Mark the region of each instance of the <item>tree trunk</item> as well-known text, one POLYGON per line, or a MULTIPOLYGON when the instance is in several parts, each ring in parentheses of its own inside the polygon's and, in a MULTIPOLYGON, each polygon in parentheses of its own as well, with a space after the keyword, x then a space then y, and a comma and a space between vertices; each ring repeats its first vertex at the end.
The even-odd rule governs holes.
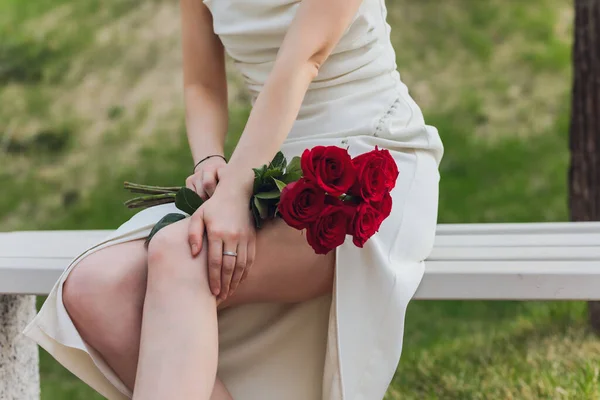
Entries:
MULTIPOLYGON (((569 202, 571 221, 595 221, 600 220, 600 0, 575 0, 575 16, 573 56, 573 78, 572 105, 570 131, 570 140, 571 162, 569 172, 569 202)), ((600 301, 589 302, 589 313, 591 325, 596 332, 600 333, 600 301)))

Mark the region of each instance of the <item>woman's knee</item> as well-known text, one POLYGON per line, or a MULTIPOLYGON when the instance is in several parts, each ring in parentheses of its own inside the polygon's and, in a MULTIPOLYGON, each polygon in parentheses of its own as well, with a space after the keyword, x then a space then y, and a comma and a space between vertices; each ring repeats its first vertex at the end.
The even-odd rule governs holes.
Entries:
POLYGON ((148 258, 149 268, 159 265, 170 264, 165 262, 173 259, 175 256, 180 255, 186 242, 186 235, 187 229, 184 228, 187 226, 185 219, 171 224, 164 227, 154 234, 148 245, 148 258))
POLYGON ((148 276, 149 282, 164 284, 166 286, 171 286, 172 284, 189 283, 195 285, 199 283, 206 283, 206 250, 204 246, 201 252, 196 257, 192 257, 191 250, 188 241, 188 218, 169 225, 161 229, 151 238, 148 248, 148 276))

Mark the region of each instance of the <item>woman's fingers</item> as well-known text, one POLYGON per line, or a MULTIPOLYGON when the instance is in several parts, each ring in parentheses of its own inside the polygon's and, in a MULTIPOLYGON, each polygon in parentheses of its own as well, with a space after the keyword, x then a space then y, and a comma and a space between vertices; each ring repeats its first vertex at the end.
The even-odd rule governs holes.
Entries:
POLYGON ((233 294, 237 288, 247 267, 247 249, 248 247, 246 243, 240 242, 237 247, 238 248, 237 255, 235 262, 235 269, 233 273, 230 286, 229 295, 233 294))
POLYGON ((213 194, 216 187, 216 178, 213 176, 216 174, 205 174, 204 171, 190 176, 186 179, 186 187, 192 190, 197 193, 200 198, 205 201, 213 194), (207 185, 210 192, 210 194, 207 190, 207 185))
POLYGON ((203 241, 204 229, 203 209, 201 207, 192 214, 191 219, 189 226, 188 233, 188 240, 191 250, 192 256, 194 257, 200 253, 203 241))
POLYGON ((193 176, 191 175, 186 178, 185 183, 186 187, 190 189, 195 191, 195 186, 193 182, 193 176))
POLYGON ((203 182, 203 178, 197 177, 194 181, 194 185, 196 188, 196 192, 199 196, 204 201, 208 200, 209 196, 205 189, 203 182))
POLYGON ((216 171, 203 171, 202 180, 203 188, 209 198, 213 195, 217 185, 216 171))
POLYGON ((221 274, 223 255, 223 241, 218 237, 209 234, 208 239, 209 244, 208 255, 208 265, 209 283, 211 291, 214 296, 219 296, 221 289, 221 274))
MULTIPOLYGON (((237 256, 229 255, 223 255, 223 258, 221 274, 221 290, 219 296, 223 299, 227 298, 230 290, 231 282, 236 265, 237 256)), ((224 243, 223 250, 228 252, 237 253, 238 251, 238 244, 235 242, 228 242, 224 243)))

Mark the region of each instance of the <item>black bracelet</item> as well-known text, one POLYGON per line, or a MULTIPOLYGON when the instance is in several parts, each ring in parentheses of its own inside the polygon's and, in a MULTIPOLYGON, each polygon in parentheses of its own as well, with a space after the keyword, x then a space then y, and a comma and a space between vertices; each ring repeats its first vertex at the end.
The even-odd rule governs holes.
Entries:
POLYGON ((199 164, 208 159, 212 157, 221 157, 226 163, 227 161, 227 159, 222 155, 218 154, 215 154, 207 156, 196 163, 193 169, 193 173, 195 173, 195 169, 199 164))

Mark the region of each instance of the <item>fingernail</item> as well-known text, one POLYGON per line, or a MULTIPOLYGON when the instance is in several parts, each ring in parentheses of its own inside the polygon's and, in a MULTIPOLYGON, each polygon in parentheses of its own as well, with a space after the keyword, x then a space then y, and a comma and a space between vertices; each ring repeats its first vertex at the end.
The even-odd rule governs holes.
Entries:
POLYGON ((213 293, 216 297, 217 296, 220 294, 220 289, 218 288, 213 288, 213 293))
POLYGON ((194 255, 195 255, 198 249, 198 245, 194 243, 191 246, 193 256, 194 255))

